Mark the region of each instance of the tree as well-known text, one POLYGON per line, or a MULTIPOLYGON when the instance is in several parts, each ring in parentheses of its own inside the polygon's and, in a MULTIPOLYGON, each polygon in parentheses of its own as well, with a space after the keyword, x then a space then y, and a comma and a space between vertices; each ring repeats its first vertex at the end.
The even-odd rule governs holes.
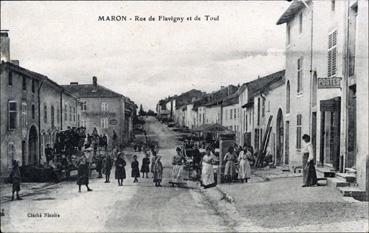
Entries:
POLYGON ((144 116, 146 115, 146 113, 143 109, 143 107, 141 103, 140 106, 139 115, 144 116))

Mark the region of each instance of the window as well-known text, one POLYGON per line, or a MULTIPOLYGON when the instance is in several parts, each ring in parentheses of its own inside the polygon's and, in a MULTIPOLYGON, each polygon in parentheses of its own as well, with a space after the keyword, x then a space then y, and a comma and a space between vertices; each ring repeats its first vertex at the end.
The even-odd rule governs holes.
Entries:
POLYGON ((238 118, 237 117, 236 109, 234 109, 234 119, 238 118))
POLYGON ((54 106, 51 106, 51 111, 50 109, 51 113, 50 111, 51 115, 50 113, 51 124, 51 127, 54 128, 55 126, 55 111, 54 106))
POLYGON ((44 123, 47 123, 48 122, 47 115, 47 106, 45 103, 44 108, 44 123))
POLYGON ((27 82, 26 77, 23 76, 22 81, 22 89, 25 90, 27 89, 27 82))
POLYGON ((81 110, 84 111, 88 110, 87 109, 87 102, 85 101, 83 102, 82 102, 81 106, 81 110))
POLYGON ((72 111, 72 106, 69 106, 69 120, 71 123, 72 119, 72 113, 73 109, 72 111))
POLYGON ((232 119, 233 115, 233 109, 230 109, 230 119, 232 119))
POLYGON ((299 15, 299 34, 301 34, 303 29, 303 18, 302 11, 299 15))
POLYGON ((228 110, 226 108, 225 113, 225 120, 228 120, 228 110))
POLYGON ((288 80, 286 90, 286 113, 290 113, 290 83, 288 80))
POLYGON ((289 23, 287 23, 287 44, 289 45, 291 41, 291 33, 290 35, 291 31, 290 28, 291 30, 289 23))
POLYGON ((262 117, 265 117, 265 98, 262 98, 262 117))
POLYGON ((9 101, 8 110, 8 116, 9 122, 8 129, 11 130, 15 130, 17 126, 17 105, 16 101, 9 101))
POLYGON ((337 48, 337 31, 335 31, 330 34, 329 33, 328 44, 328 77, 331 77, 336 75, 336 66, 337 48))
POLYGON ((32 93, 35 93, 35 81, 36 80, 32 79, 32 83, 31 88, 32 93))
POLYGON ((303 77, 303 57, 300 57, 297 61, 297 92, 298 94, 302 93, 303 89, 303 83, 302 85, 303 79, 302 81, 303 77))
POLYGON ((23 128, 27 127, 27 103, 23 102, 22 105, 22 113, 21 111, 22 119, 22 127, 25 127, 23 128))
POLYGON ((107 112, 108 110, 108 104, 103 102, 101 108, 102 112, 107 112))
POLYGON ((11 76, 13 76, 11 71, 10 73, 9 71, 8 80, 8 85, 11 86, 13 85, 13 77, 11 76))
POLYGON ((101 128, 104 129, 108 128, 108 118, 101 118, 101 128))
POLYGON ((81 127, 85 127, 85 129, 87 124, 86 120, 81 120, 81 127))
POLYGON ((257 101, 257 125, 261 124, 260 123, 260 98, 258 98, 257 101))
POLYGON ((335 11, 335 2, 336 4, 335 0, 331 0, 331 11, 335 11))
POLYGON ((31 109, 32 118, 34 121, 35 117, 35 106, 33 103, 31 109))
POLYGON ((78 127, 82 126, 80 124, 80 115, 78 113, 77 117, 77 121, 78 127))
POLYGON ((67 104, 65 104, 64 107, 64 121, 66 122, 68 119, 67 120, 68 116, 68 111, 67 104))
POLYGON ((302 116, 303 115, 299 114, 297 116, 296 135, 296 149, 301 149, 301 143, 302 137, 301 139, 302 135, 301 136, 302 132, 302 116))
POLYGON ((246 121, 245 126, 245 130, 247 133, 248 129, 248 117, 246 113, 245 119, 245 123, 246 121))
POLYGON ((267 110, 267 112, 270 112, 270 101, 268 101, 267 110))
POLYGON ((233 126, 230 126, 230 130, 233 130, 233 126))

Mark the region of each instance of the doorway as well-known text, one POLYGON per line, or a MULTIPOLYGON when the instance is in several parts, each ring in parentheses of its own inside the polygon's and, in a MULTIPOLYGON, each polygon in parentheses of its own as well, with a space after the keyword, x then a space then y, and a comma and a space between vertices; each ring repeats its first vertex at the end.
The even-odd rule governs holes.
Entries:
POLYGON ((30 164, 33 164, 38 163, 37 154, 37 148, 38 138, 37 131, 34 125, 30 129, 29 137, 28 148, 28 160, 30 164))
POLYGON ((280 165, 283 161, 284 143, 284 127, 282 110, 280 109, 279 109, 277 114, 276 131, 276 165, 280 165))

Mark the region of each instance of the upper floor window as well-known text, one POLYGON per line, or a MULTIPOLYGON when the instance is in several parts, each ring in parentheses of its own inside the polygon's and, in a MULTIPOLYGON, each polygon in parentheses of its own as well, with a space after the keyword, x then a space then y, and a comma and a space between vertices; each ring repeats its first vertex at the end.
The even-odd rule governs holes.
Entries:
POLYGON ((13 84, 13 77, 12 72, 9 72, 8 77, 8 85, 12 86, 13 84))
POLYGON ((108 110, 108 104, 103 102, 101 105, 101 111, 103 112, 107 112, 108 110))
POLYGON ((233 109, 230 109, 230 119, 234 118, 233 117, 233 109))
POLYGON ((85 100, 83 103, 82 101, 81 107, 81 111, 86 111, 87 109, 87 103, 85 100))
POLYGON ((226 108, 225 113, 225 120, 228 120, 228 110, 226 108))
POLYGON ((51 106, 50 110, 50 114, 51 126, 53 129, 55 126, 55 120, 54 122, 55 118, 55 111, 54 106, 51 106))
POLYGON ((66 103, 64 106, 64 121, 68 121, 68 108, 66 103))
POLYGON ((265 98, 262 98, 262 117, 265 117, 265 98))
POLYGON ((237 117, 237 113, 235 108, 234 110, 234 119, 238 118, 237 117))
POLYGON ((299 15, 299 34, 301 34, 303 29, 303 16, 302 11, 299 15))
POLYGON ((72 110, 73 112, 72 106, 69 106, 69 121, 72 122, 72 110))
POLYGON ((290 83, 288 80, 286 90, 286 113, 289 113, 290 111, 290 83))
POLYGON ((335 76, 336 74, 337 69, 336 65, 337 51, 337 30, 329 34, 328 43, 328 77, 335 76))
POLYGON ((291 28, 289 23, 287 23, 287 44, 290 44, 291 40, 291 28))
POLYGON ((35 117, 35 106, 33 103, 31 109, 32 118, 34 121, 35 117))
POLYGON ((22 113, 21 111, 22 117, 22 127, 24 127, 24 129, 27 125, 27 103, 23 102, 22 105, 22 113))
POLYGON ((108 118, 101 118, 101 128, 103 129, 108 128, 108 118))
POLYGON ((47 123, 48 121, 47 107, 46 103, 44 106, 44 123, 47 123))
POLYGON ((303 57, 300 57, 297 61, 297 93, 302 93, 303 89, 303 57))
POLYGON ((27 82, 26 77, 23 76, 22 81, 22 89, 25 90, 27 89, 27 82))
POLYGON ((18 115, 17 108, 17 102, 15 101, 9 101, 8 104, 8 129, 11 130, 15 130, 17 127, 17 113, 18 115))
POLYGON ((35 81, 33 78, 31 84, 31 90, 33 94, 35 91, 35 81))
POLYGON ((336 1, 335 0, 331 0, 331 11, 335 11, 335 5, 336 1))
POLYGON ((60 110, 58 106, 56 109, 56 121, 59 125, 60 121, 60 110))

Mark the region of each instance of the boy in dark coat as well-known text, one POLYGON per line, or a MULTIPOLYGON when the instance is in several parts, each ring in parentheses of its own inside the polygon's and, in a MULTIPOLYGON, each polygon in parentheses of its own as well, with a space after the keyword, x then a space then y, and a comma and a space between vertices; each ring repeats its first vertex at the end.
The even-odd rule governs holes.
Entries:
POLYGON ((21 179, 21 176, 18 164, 19 163, 15 160, 13 160, 13 167, 11 172, 10 175, 9 179, 12 184, 12 197, 11 199, 13 202, 14 198, 14 193, 16 193, 17 199, 18 200, 22 200, 19 195, 21 179))
POLYGON ((148 178, 148 175, 150 168, 149 166, 150 164, 149 154, 147 153, 146 152, 144 159, 143 157, 142 163, 141 170, 143 177, 145 177, 144 175, 146 174, 146 178, 148 178))
POLYGON ((123 158, 123 153, 119 151, 117 159, 115 163, 115 179, 119 180, 118 181, 118 186, 123 186, 123 179, 127 178, 126 177, 126 174, 125 169, 126 163, 124 159, 123 158))
POLYGON ((110 154, 107 153, 106 156, 104 163, 104 171, 106 180, 105 183, 110 183, 110 176, 113 163, 113 161, 110 155, 110 154))
POLYGON ((137 176, 138 177, 140 177, 139 162, 137 160, 137 155, 134 155, 133 158, 133 160, 131 164, 131 175, 134 179, 134 183, 138 182, 137 176))

